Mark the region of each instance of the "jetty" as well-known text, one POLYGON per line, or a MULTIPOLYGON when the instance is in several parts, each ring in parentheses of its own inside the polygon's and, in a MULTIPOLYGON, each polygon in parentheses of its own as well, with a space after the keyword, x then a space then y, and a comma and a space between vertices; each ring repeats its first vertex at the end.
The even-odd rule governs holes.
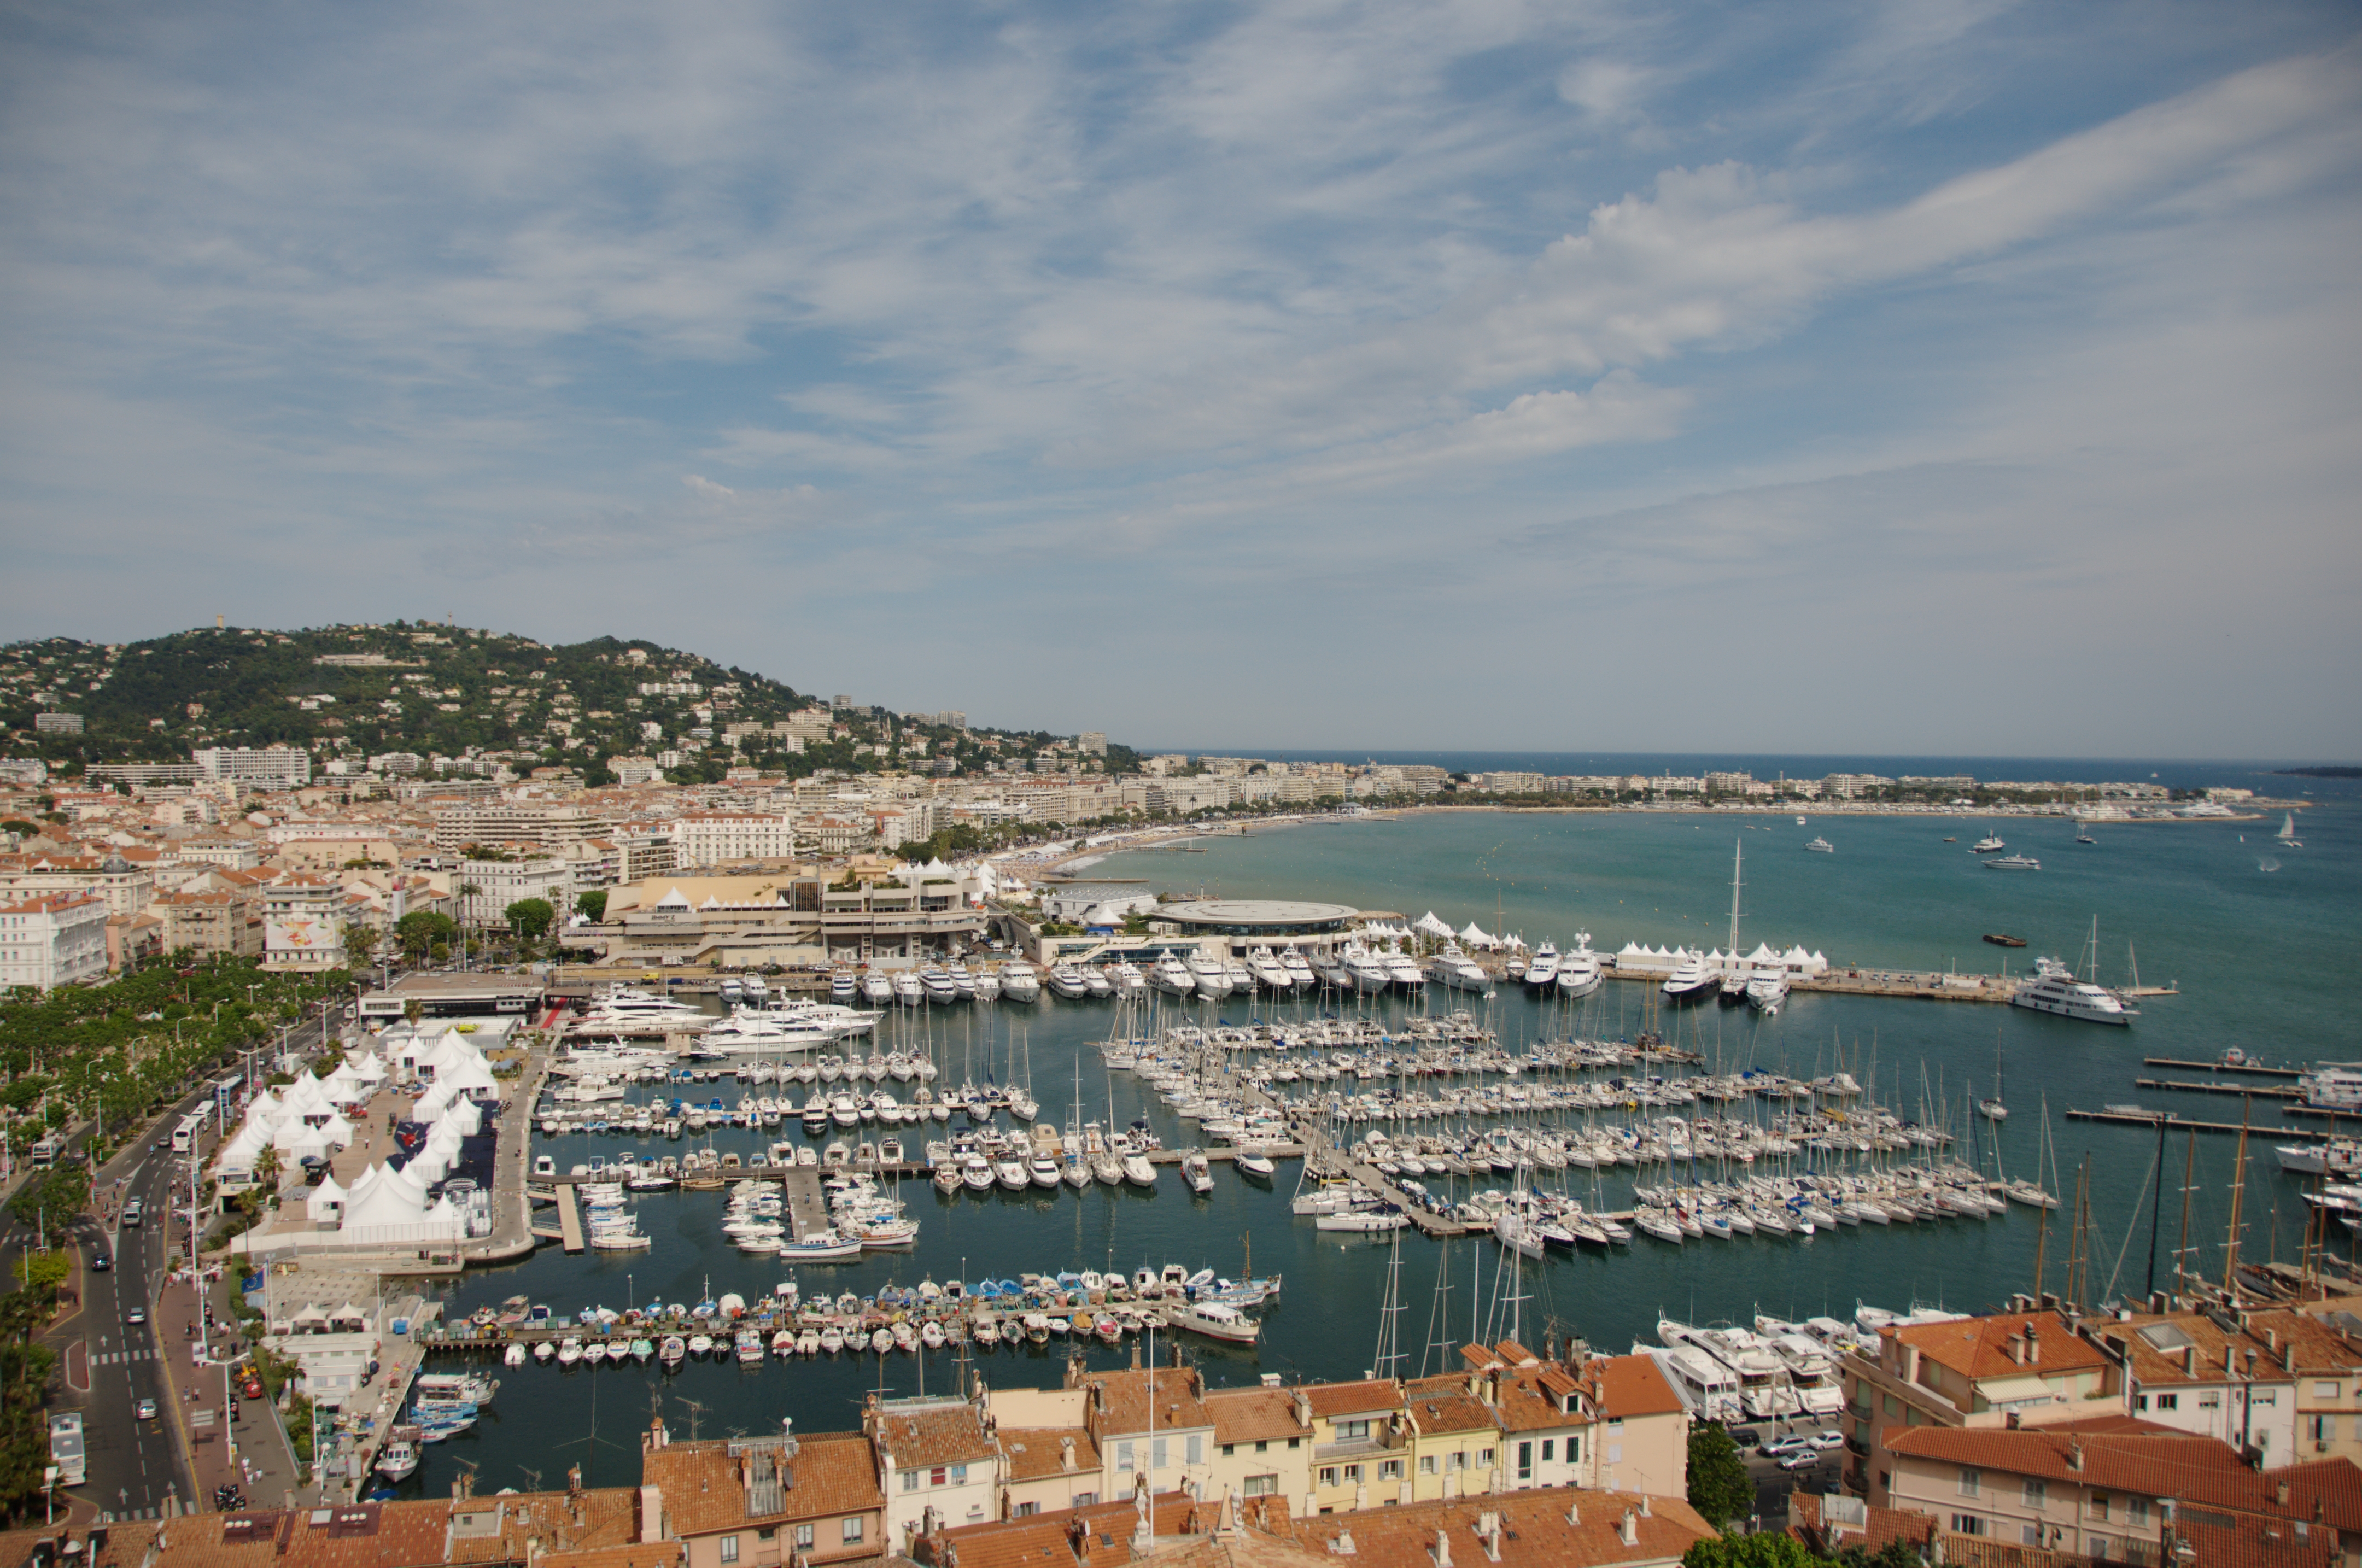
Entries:
POLYGON ((2216 1072, 2263 1077, 2296 1078, 2303 1076, 2303 1069, 2298 1068, 2263 1066, 2250 1062, 2197 1061, 2169 1058, 2143 1057, 2144 1066, 2216 1072))
POLYGON ((790 1221, 794 1241, 800 1243, 809 1241, 812 1236, 833 1229, 822 1185, 822 1167, 800 1165, 785 1168, 782 1176, 787 1213, 790 1221))
MULTIPOLYGON (((2169 1130, 2236 1134, 2243 1132, 2280 1139, 2327 1139, 2333 1135, 2330 1132, 2267 1123, 2263 1124, 2210 1121, 2183 1118, 2168 1111, 2103 1110, 2096 1111, 2070 1109, 2064 1113, 2069 1119, 2154 1128, 2161 1124, 2169 1130)), ((2295 1113, 2299 1108, 2284 1108, 2284 1113, 2295 1113)))
POLYGON ((557 1195, 557 1204, 563 1249, 569 1253, 579 1253, 585 1250, 585 1239, 578 1203, 572 1185, 562 1187, 557 1195))
POLYGON ((2146 1078, 2136 1078, 2136 1088, 2279 1099, 2301 1099, 2303 1091, 2293 1088, 2244 1084, 2195 1082, 2146 1078))

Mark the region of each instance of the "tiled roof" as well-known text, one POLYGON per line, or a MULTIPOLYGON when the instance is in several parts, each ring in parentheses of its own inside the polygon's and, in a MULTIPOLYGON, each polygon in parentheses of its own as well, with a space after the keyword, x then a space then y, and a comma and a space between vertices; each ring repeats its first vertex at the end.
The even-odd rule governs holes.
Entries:
POLYGON ((1297 1542, 1334 1563, 1342 1554, 1344 1537, 1351 1535, 1352 1568, 1434 1568, 1439 1531, 1450 1543, 1451 1562, 1460 1568, 1491 1568, 1492 1560, 1479 1528, 1489 1514, 1500 1524, 1498 1562, 1505 1568, 1551 1568, 1678 1562, 1691 1544, 1717 1533, 1684 1500, 1616 1491, 1543 1489, 1325 1515, 1298 1522, 1297 1542), (1636 1540, 1627 1545, 1620 1529, 1629 1513, 1636 1540))
POLYGON ((898 1469, 926 1468, 989 1459, 996 1452, 992 1439, 985 1433, 978 1413, 971 1404, 946 1402, 935 1408, 916 1410, 882 1408, 876 1414, 874 1430, 898 1469))
POLYGON ((2078 1336, 2062 1314, 2052 1312, 2005 1314, 1946 1321, 1895 1326, 1880 1331, 1901 1345, 1916 1347, 1922 1357, 1974 1380, 2019 1375, 2038 1375, 2103 1368, 2109 1361, 2098 1348, 2078 1336), (2029 1327, 2034 1331, 2026 1361, 2020 1363, 2010 1342, 2025 1337, 2029 1327))
POLYGON ((1403 1398, 1399 1387, 1388 1378, 1369 1381, 1304 1386, 1303 1391, 1308 1397, 1315 1419, 1330 1419, 1399 1409, 1403 1398))
POLYGON ((1600 1420, 1612 1420, 1681 1412, 1685 1407, 1653 1359, 1641 1353, 1595 1358, 1584 1364, 1584 1377, 1595 1390, 1595 1402, 1600 1420))
POLYGON ((1862 1514, 1861 1523, 1848 1518, 1832 1521, 1826 1516, 1824 1496, 1797 1488, 1789 1495, 1790 1529, 1822 1556, 1835 1556, 1842 1548, 1859 1546, 1873 1553, 1892 1540, 1901 1540, 1915 1547, 1924 1545, 1934 1536, 1938 1522, 1933 1516, 1913 1510, 1877 1507, 1849 1497, 1838 1500, 1862 1514))
POLYGON ((1092 1423, 1103 1441, 1109 1437, 1145 1433, 1153 1428, 1157 1430, 1209 1428, 1213 1422, 1201 1399, 1202 1385, 1194 1371, 1176 1367, 1137 1371, 1116 1371, 1090 1375, 1087 1383, 1098 1390, 1101 1407, 1092 1423))
MULTIPOLYGON (((955 1551, 959 1568, 1110 1568, 1131 1562, 1129 1544, 1138 1520, 1137 1505, 1129 1499, 944 1530, 939 1536, 955 1551)), ((1217 1519, 1218 1505, 1198 1503, 1185 1493, 1155 1495, 1152 1504, 1152 1532, 1166 1539, 1210 1530, 1217 1519)))
MULTIPOLYGON (((648 1451, 643 1461, 643 1483, 660 1487, 668 1532, 687 1538, 734 1529, 750 1523, 739 1460, 729 1455, 727 1440, 672 1443, 648 1451)), ((779 1514, 760 1516, 767 1521, 811 1519, 882 1508, 884 1501, 868 1439, 855 1433, 800 1438, 779 1514)))
POLYGON ((1214 1420, 1216 1442, 1223 1444, 1275 1441, 1309 1435, 1309 1429, 1297 1423, 1294 1392, 1284 1388, 1250 1387, 1210 1391, 1203 1402, 1214 1420))
POLYGON ((1580 1392, 1580 1386, 1562 1370, 1546 1364, 1539 1368, 1506 1373, 1500 1380, 1493 1408, 1504 1432, 1533 1431, 1591 1424, 1591 1419, 1579 1403, 1573 1411, 1562 1408, 1561 1397, 1580 1392))
POLYGON ((1002 1428, 998 1436, 1010 1482, 1032 1480, 1065 1473, 1064 1440, 1072 1439, 1076 1474, 1096 1475, 1101 1463, 1100 1450, 1086 1428, 1002 1428))
POLYGON ((2296 1515, 2298 1488, 2307 1500, 2301 1508, 2310 1518, 2312 1498, 2362 1523, 2362 1484, 2351 1462, 2342 1459, 2261 1474, 2247 1467, 2233 1447, 2215 1439, 2157 1430, 2132 1433, 2065 1430, 2056 1428, 1962 1429, 1933 1426, 1888 1430, 1883 1442, 1898 1457, 1919 1458, 2239 1511, 2296 1515), (2276 1493, 2283 1479, 2290 1485, 2291 1501, 2283 1505, 2276 1493))
POLYGON ((1418 1394, 1406 1399, 1406 1408, 1418 1432, 1427 1436, 1497 1430, 1493 1408, 1483 1401, 1463 1392, 1418 1394))

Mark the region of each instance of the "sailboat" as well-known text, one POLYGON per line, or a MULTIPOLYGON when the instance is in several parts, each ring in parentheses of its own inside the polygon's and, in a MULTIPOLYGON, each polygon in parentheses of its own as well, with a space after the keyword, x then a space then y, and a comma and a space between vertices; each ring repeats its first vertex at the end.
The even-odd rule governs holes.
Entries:
POLYGON ((2284 812, 2283 824, 2276 835, 2276 841, 2282 846, 2290 848, 2302 847, 2301 842, 2295 834, 2292 812, 2284 812))
POLYGON ((1978 1101, 1978 1110, 1989 1121, 1999 1122, 2007 1120, 2008 1110, 2003 1097, 2003 1049, 1997 1033, 1996 1067, 1993 1096, 1978 1101))

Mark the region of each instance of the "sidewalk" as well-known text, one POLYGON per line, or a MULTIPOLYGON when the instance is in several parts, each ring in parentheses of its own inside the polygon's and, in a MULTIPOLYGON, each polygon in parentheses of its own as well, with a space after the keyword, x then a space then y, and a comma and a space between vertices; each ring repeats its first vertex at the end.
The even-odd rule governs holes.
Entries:
MULTIPOLYGON (((165 1284, 154 1317, 177 1431, 198 1492, 188 1506, 212 1512, 215 1489, 227 1482, 238 1485, 256 1507, 292 1506, 298 1468, 268 1401, 241 1398, 238 1419, 232 1423, 226 1407, 226 1363, 200 1360, 202 1341, 192 1332, 201 1321, 200 1296, 194 1284, 183 1275, 165 1284)), ((234 1274, 225 1270, 225 1278, 207 1286, 217 1319, 209 1342, 215 1354, 235 1360, 245 1342, 235 1334, 226 1302, 237 1280, 234 1274)))

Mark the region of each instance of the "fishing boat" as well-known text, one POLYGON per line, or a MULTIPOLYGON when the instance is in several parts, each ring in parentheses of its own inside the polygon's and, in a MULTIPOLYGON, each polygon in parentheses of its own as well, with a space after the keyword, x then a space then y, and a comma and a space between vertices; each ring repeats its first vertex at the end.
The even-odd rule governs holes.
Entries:
POLYGON ((379 1456, 373 1468, 377 1474, 391 1481, 398 1482, 415 1473, 421 1462, 420 1441, 422 1434, 418 1426, 404 1424, 391 1428, 388 1441, 379 1456))

